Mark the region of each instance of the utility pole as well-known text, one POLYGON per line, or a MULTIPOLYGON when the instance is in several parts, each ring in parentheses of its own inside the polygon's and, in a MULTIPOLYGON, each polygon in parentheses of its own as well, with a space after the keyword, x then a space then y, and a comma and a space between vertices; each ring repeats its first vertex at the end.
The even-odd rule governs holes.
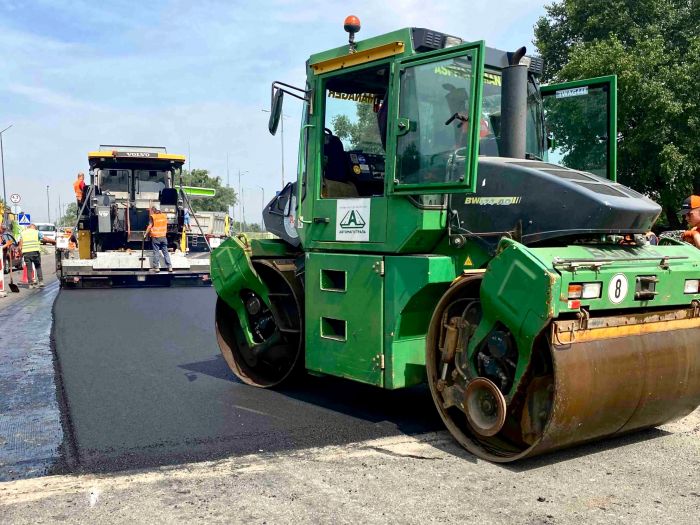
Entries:
POLYGON ((50 206, 49 186, 49 185, 46 186, 47 196, 47 210, 48 220, 47 222, 51 223, 50 206))
POLYGON ((238 189, 239 211, 239 227, 242 232, 244 219, 243 214, 243 198, 241 182, 241 176, 247 174, 249 171, 243 171, 242 173, 240 169, 238 171, 238 189))
POLYGON ((259 185, 258 186, 262 192, 262 197, 261 218, 262 216, 261 225, 261 232, 265 231, 264 221, 265 201, 265 191, 263 187, 259 185))
POLYGON ((241 231, 245 231, 245 218, 244 201, 243 188, 241 188, 241 206, 242 214, 241 231))
POLYGON ((4 214, 2 218, 2 222, 5 223, 6 222, 8 205, 6 194, 5 174, 4 165, 4 154, 2 137, 4 132, 10 129, 13 125, 12 124, 1 131, 0 132, 0 162, 2 169, 3 192, 4 214))
POLYGON ((57 222, 61 223, 60 222, 63 217, 61 202, 60 194, 59 192, 58 199, 58 217, 57 222))
MULTIPOLYGON (((226 158, 226 163, 227 183, 227 188, 231 189, 230 188, 230 180, 229 159, 229 154, 227 151, 226 158)), ((227 206, 227 215, 231 216, 232 214, 232 210, 231 206, 227 206)))

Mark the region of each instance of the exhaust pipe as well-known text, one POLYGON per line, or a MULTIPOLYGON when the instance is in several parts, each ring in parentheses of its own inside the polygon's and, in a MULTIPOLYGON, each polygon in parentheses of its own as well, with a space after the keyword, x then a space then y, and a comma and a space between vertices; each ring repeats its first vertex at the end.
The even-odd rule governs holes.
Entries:
POLYGON ((519 158, 525 158, 526 146, 527 83, 528 66, 518 64, 526 52, 526 48, 522 47, 513 53, 509 53, 511 64, 502 70, 501 126, 501 143, 500 152, 502 157, 519 158))

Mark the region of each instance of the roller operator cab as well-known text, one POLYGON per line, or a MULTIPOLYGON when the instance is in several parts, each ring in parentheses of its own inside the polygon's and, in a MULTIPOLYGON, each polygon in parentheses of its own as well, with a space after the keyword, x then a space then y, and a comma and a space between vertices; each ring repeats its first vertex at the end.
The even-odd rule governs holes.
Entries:
POLYGON ((605 77, 547 86, 540 85, 541 59, 525 55, 525 48, 508 53, 426 29, 408 28, 355 43, 360 21, 349 16, 350 44, 309 57, 305 87, 273 82, 270 132, 276 131, 285 94, 303 102, 297 181, 286 186, 264 209, 266 226, 280 239, 248 241, 245 237, 228 240, 212 255, 212 278, 218 295, 216 329, 221 350, 232 370, 247 383, 265 388, 278 385, 299 370, 344 377, 392 390, 427 381, 437 408, 449 431, 466 449, 486 459, 505 462, 586 441, 659 424, 686 415, 700 405, 700 251, 673 240, 662 246, 648 246, 642 239, 661 213, 657 203, 616 182, 616 78, 605 77))

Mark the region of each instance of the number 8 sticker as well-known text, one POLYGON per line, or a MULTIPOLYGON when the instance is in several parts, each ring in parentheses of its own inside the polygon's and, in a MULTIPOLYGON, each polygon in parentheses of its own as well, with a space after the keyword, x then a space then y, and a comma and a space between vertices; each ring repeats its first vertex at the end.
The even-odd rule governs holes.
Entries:
POLYGON ((616 274, 611 280, 608 287, 608 296, 610 301, 614 304, 619 304, 624 301, 628 293, 628 282, 626 276, 623 274, 616 274))

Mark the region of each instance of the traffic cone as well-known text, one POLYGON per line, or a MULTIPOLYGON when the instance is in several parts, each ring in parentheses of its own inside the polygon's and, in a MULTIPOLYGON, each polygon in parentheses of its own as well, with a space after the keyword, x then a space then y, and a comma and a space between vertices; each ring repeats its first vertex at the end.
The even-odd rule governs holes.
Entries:
MULTIPOLYGON (((25 260, 23 264, 23 272, 21 280, 21 284, 30 284, 27 265, 25 260)), ((34 273, 32 270, 31 280, 33 283, 34 277, 34 273)))

